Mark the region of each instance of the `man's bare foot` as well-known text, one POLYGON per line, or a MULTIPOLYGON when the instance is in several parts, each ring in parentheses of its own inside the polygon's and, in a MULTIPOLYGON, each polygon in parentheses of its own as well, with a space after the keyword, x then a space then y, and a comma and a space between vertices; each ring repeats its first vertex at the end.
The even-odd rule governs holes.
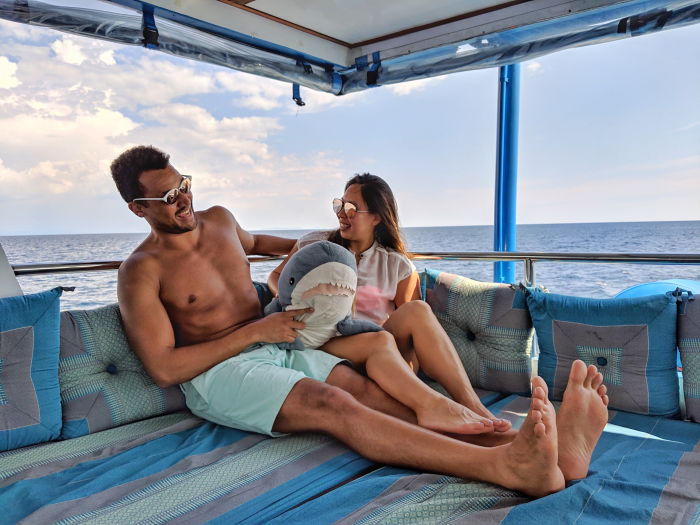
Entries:
POLYGON ((493 423, 487 418, 483 417, 454 401, 441 395, 436 395, 421 407, 415 410, 418 425, 435 431, 459 434, 479 434, 494 431, 493 423))
POLYGON ((501 460, 493 464, 500 478, 499 484, 511 489, 520 491, 534 497, 541 497, 563 489, 565 485, 565 480, 557 464, 558 451, 556 426, 552 408, 547 407, 546 391, 534 382, 531 404, 526 418, 512 443, 495 448, 501 453, 501 460))
POLYGON ((541 411, 543 420, 548 427, 551 427, 551 432, 558 444, 558 432, 555 409, 548 397, 548 388, 546 382, 539 376, 535 376, 531 382, 531 387, 534 397, 534 392, 539 389, 544 393, 541 411))
POLYGON ((583 361, 576 360, 572 365, 567 386, 564 393, 562 403, 556 418, 558 431, 559 455, 559 467, 567 481, 584 478, 587 474, 593 450, 608 420, 606 387, 602 384, 603 378, 594 365, 586 366, 583 361))

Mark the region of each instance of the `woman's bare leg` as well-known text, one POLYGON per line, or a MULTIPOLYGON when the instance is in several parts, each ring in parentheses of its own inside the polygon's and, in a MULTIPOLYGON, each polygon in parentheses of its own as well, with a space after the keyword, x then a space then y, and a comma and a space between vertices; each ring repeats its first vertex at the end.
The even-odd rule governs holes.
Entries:
MULTIPOLYGON (((417 419, 413 411, 390 396, 372 380, 348 366, 338 365, 332 371, 326 380, 327 384, 338 387, 349 393, 365 406, 413 424, 417 424, 417 419)), ((481 434, 445 434, 451 437, 469 443, 485 447, 492 447, 507 444, 513 441, 518 430, 512 429, 504 432, 489 432, 481 434)))
POLYGON ((434 430, 462 434, 474 434, 494 431, 492 422, 431 389, 416 376, 398 351, 393 336, 386 331, 355 335, 351 337, 333 339, 324 345, 323 350, 342 358, 348 359, 356 364, 364 364, 367 374, 371 378, 390 396, 414 411, 419 425, 434 430))
POLYGON ((478 414, 490 419, 494 422, 494 430, 501 432, 509 430, 512 426, 507 420, 496 418, 481 402, 475 392, 453 345, 428 304, 423 301, 409 301, 396 309, 385 323, 384 328, 393 335, 400 351, 416 373, 420 367, 429 376, 443 386, 454 400, 478 414))

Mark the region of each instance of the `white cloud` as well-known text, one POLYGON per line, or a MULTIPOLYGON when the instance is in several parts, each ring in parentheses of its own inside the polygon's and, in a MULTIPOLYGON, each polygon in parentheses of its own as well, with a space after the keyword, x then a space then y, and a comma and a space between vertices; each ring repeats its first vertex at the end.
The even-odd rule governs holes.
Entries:
POLYGON ((50 47, 59 59, 60 60, 68 64, 75 65, 80 65, 87 59, 86 55, 82 52, 82 48, 72 39, 68 37, 64 37, 62 40, 58 40, 53 42, 50 47))
POLYGON ((3 51, 7 56, 20 57, 16 77, 26 85, 21 94, 21 99, 48 100, 60 99, 62 103, 84 108, 108 105, 114 108, 133 110, 140 106, 158 105, 183 96, 212 93, 220 90, 211 74, 200 72, 193 66, 186 63, 176 63, 161 55, 143 52, 133 53, 130 48, 102 41, 93 41, 77 37, 64 37, 53 42, 73 42, 82 55, 82 65, 77 65, 78 59, 71 50, 71 45, 62 44, 63 60, 56 60, 49 46, 32 45, 10 42, 3 46, 3 51))
POLYGON ((542 65, 540 62, 534 61, 529 61, 527 62, 526 63, 525 68, 528 73, 532 75, 537 74, 539 74, 543 72, 542 65))
MULTIPOLYGON (((267 145, 272 135, 282 130, 279 119, 263 116, 238 116, 228 107, 216 115, 199 103, 183 102, 183 98, 230 92, 237 103, 258 111, 287 105, 294 112, 290 85, 235 72, 208 72, 206 68, 176 62, 156 54, 134 54, 107 43, 90 43, 64 38, 54 41, 53 51, 62 53, 61 60, 51 59, 49 46, 9 43, 8 55, 20 57, 11 75, 23 84, 22 89, 12 89, 0 102, 0 128, 14 131, 1 142, 0 180, 20 210, 24 201, 40 209, 55 209, 52 196, 60 195, 66 223, 79 224, 78 217, 96 197, 111 201, 116 192, 109 176, 109 162, 122 151, 135 144, 153 144, 167 151, 178 169, 194 175, 198 207, 225 204, 252 227, 273 227, 281 223, 279 214, 260 221, 261 209, 286 209, 287 202, 297 209, 307 209, 312 201, 324 202, 347 174, 335 153, 312 151, 295 155, 279 154, 267 145)), ((327 107, 336 103, 336 97, 303 91, 310 106, 327 107)), ((308 227, 333 217, 325 206, 308 215, 308 227)))
POLYGON ((0 158, 0 181, 7 190, 12 193, 13 200, 21 200, 38 197, 46 203, 48 210, 48 205, 55 196, 75 191, 76 204, 80 203, 78 199, 96 192, 86 191, 88 187, 85 183, 85 178, 90 176, 92 171, 85 160, 42 160, 27 169, 15 170, 4 165, 0 158))
POLYGON ((4 155, 0 177, 9 194, 16 199, 26 198, 39 190, 50 201, 52 194, 64 193, 70 190, 78 206, 81 197, 114 191, 110 184, 105 184, 108 160, 114 157, 121 148, 117 146, 128 133, 136 128, 137 124, 120 113, 102 109, 93 114, 76 114, 66 118, 36 115, 18 115, 9 119, 0 119, 0 128, 13 130, 12 134, 2 140, 3 149, 9 152, 4 155))
POLYGON ((697 127, 700 126, 700 121, 695 121, 674 130, 676 132, 683 132, 697 127))
POLYGON ((253 109, 269 110, 277 108, 281 105, 281 99, 286 96, 290 96, 291 90, 291 86, 283 82, 266 79, 243 73, 230 71, 220 71, 215 74, 215 77, 220 86, 226 91, 233 93, 239 93, 244 96, 235 103, 248 108, 253 109))
POLYGON ((103 63, 107 65, 115 65, 116 61, 114 57, 114 50, 107 50, 99 54, 98 59, 103 63))
POLYGON ((234 100, 234 104, 248 109, 268 111, 278 109, 286 109, 288 113, 304 112, 313 113, 344 105, 348 105, 358 100, 358 96, 337 96, 329 93, 319 92, 302 86, 300 90, 301 96, 306 105, 302 107, 296 106, 292 99, 292 84, 235 71, 220 71, 214 75, 221 89, 233 93, 238 93, 243 96, 234 100))
POLYGON ((152 123, 131 136, 138 142, 158 144, 169 151, 191 151, 185 156, 190 159, 202 157, 202 163, 210 169, 225 173, 233 164, 241 164, 247 167, 269 159, 268 147, 265 141, 271 133, 281 129, 276 119, 261 117, 228 117, 217 119, 204 108, 192 105, 180 104, 170 104, 150 108, 140 113, 152 123))
POLYGON ((445 77, 436 77, 434 78, 430 78, 415 80, 387 86, 393 93, 399 96, 405 96, 417 91, 422 91, 430 85, 438 83, 442 81, 445 77))
POLYGON ((0 89, 7 89, 16 87, 20 85, 20 81, 17 79, 16 74, 18 68, 16 64, 12 62, 6 57, 0 55, 0 89))
POLYGON ((304 112, 307 113, 315 113, 325 111, 343 106, 350 106, 361 100, 368 93, 362 92, 339 96, 328 93, 302 88, 300 92, 302 99, 307 104, 301 108, 295 105, 291 98, 292 93, 290 84, 289 86, 286 100, 288 100, 289 107, 288 113, 304 112))
POLYGON ((37 41, 45 36, 45 29, 27 24, 8 21, 9 20, 0 19, 0 31, 3 35, 3 40, 10 40, 37 41))

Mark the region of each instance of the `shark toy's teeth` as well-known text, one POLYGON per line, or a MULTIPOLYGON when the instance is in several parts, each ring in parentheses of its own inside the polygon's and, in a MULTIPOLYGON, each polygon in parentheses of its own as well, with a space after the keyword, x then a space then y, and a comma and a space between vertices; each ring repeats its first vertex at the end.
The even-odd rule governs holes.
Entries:
POLYGON ((356 291, 357 276, 354 270, 350 267, 344 264, 335 262, 328 262, 318 266, 302 277, 297 283, 291 294, 291 302, 295 304, 305 298, 311 297, 315 295, 335 295, 354 296, 356 291))
POLYGON ((346 296, 350 297, 354 296, 355 291, 347 286, 339 286, 328 283, 321 283, 305 291, 301 296, 301 300, 304 300, 314 296, 322 295, 331 296, 346 296))
MULTIPOLYGON (((337 287, 346 289, 352 291, 356 290, 351 286, 345 282, 341 282, 335 281, 328 284, 330 284, 337 287)), ((324 283, 319 283, 322 284, 324 283)))

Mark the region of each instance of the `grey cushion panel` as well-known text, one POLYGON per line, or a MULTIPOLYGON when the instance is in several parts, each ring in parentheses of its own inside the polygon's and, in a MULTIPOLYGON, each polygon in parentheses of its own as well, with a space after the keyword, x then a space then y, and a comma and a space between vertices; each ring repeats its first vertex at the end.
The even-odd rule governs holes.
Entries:
POLYGON ((34 330, 32 326, 0 332, 0 419, 3 430, 11 430, 40 423, 40 412, 38 400, 32 384, 31 377, 32 355, 34 347, 34 330))
MULTIPOLYGON (((649 395, 647 382, 644 374, 649 352, 647 325, 590 326, 585 324, 555 320, 552 322, 554 343, 558 353, 573 356, 587 363, 594 363, 603 375, 603 379, 609 393, 616 401, 616 408, 632 412, 649 413, 649 395)), ((562 360, 562 365, 556 367, 552 397, 560 400, 567 385, 570 368, 569 362, 562 360)))
POLYGON ((679 311, 678 336, 679 340, 688 339, 700 339, 700 296, 694 296, 693 300, 687 302, 684 307, 681 307, 679 311))
POLYGON ((680 308, 678 319, 678 345, 681 355, 681 360, 683 368, 683 388, 686 412, 686 417, 700 424, 700 296, 696 295, 694 300, 688 302, 680 308))

